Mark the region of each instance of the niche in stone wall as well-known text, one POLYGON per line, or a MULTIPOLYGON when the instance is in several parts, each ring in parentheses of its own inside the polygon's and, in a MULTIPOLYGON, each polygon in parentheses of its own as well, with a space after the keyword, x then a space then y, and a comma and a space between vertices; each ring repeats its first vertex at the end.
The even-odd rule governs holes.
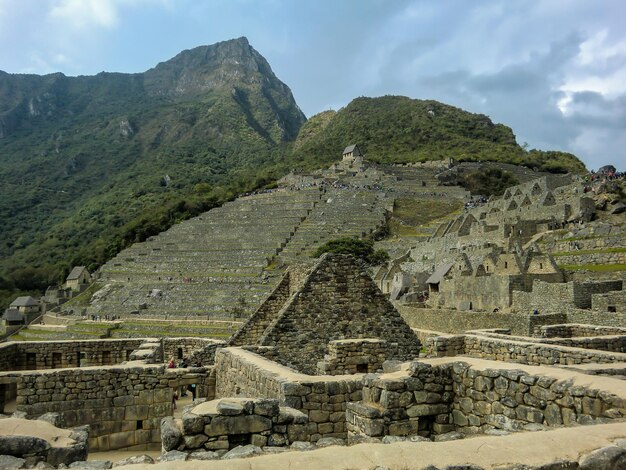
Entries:
POLYGON ((102 354, 102 365, 108 365, 112 364, 111 355, 111 351, 103 351, 102 354))
POLYGON ((29 370, 33 370, 37 368, 37 357, 36 353, 26 353, 26 369, 29 370))
POLYGON ((62 354, 58 352, 53 352, 52 355, 52 368, 59 368, 63 367, 62 360, 62 354))

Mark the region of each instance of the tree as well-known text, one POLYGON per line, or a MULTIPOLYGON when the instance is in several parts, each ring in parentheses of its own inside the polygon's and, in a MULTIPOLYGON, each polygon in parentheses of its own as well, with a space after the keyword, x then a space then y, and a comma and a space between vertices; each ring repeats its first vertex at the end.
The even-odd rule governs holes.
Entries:
POLYGON ((328 241, 319 247, 312 256, 318 257, 325 253, 335 253, 350 254, 370 265, 378 265, 382 264, 388 260, 389 256, 387 252, 383 250, 374 250, 374 242, 370 240, 363 240, 356 238, 344 237, 328 241))

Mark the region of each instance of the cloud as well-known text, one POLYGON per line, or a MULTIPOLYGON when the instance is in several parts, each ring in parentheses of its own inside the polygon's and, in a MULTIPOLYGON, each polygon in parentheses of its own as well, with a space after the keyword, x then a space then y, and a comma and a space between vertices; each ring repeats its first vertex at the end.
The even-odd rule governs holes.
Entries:
POLYGON ((51 8, 49 14, 50 18, 64 23, 75 29, 83 30, 95 26, 107 28, 112 28, 116 26, 119 20, 117 8, 117 2, 114 0, 62 0, 51 8))

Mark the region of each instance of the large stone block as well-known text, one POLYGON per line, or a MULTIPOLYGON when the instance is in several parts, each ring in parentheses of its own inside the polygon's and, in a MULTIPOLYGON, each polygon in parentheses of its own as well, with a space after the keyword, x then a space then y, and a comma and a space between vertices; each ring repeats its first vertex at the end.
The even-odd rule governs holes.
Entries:
POLYGON ((111 450, 118 449, 131 446, 136 445, 135 438, 135 432, 131 431, 126 431, 109 435, 109 445, 111 450))
POLYGON ((416 419, 392 423, 391 423, 388 428, 389 435, 394 436, 407 436, 417 434, 419 425, 419 421, 416 419))
POLYGON ((420 405, 415 405, 407 409, 407 413, 409 417, 414 417, 427 416, 450 412, 449 411, 449 406, 444 404, 418 404, 420 405))
POLYGON ((259 432, 270 430, 272 423, 270 419, 257 415, 241 415, 237 416, 218 416, 212 419, 211 423, 205 426, 204 431, 207 436, 215 436, 235 434, 240 434, 261 433, 259 432))
POLYGON ((125 409, 124 420, 140 420, 147 419, 149 414, 149 405, 133 405, 131 406, 127 406, 125 409))

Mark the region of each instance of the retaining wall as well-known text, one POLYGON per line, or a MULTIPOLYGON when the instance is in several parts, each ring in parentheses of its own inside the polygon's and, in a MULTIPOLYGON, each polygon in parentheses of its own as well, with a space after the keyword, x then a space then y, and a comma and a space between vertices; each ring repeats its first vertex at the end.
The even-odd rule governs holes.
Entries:
POLYGON ((281 404, 303 412, 309 419, 306 432, 309 440, 315 442, 323 437, 347 438, 345 412, 348 402, 361 400, 362 374, 337 376, 313 376, 301 374, 249 351, 238 348, 224 348, 217 351, 215 368, 216 378, 216 397, 277 398, 281 404))
POLYGON ((205 368, 187 369, 168 369, 163 366, 135 364, 109 367, 75 368, 55 370, 0 373, 0 383, 3 389, 7 384, 14 383, 17 390, 16 406, 18 411, 25 412, 30 419, 49 412, 59 413, 64 427, 71 427, 87 424, 91 426, 89 441, 90 450, 109 450, 132 447, 142 449, 149 445, 160 443, 160 419, 172 415, 172 403, 173 391, 188 384, 197 383, 199 396, 207 396, 212 390, 209 377, 209 370, 205 368))

